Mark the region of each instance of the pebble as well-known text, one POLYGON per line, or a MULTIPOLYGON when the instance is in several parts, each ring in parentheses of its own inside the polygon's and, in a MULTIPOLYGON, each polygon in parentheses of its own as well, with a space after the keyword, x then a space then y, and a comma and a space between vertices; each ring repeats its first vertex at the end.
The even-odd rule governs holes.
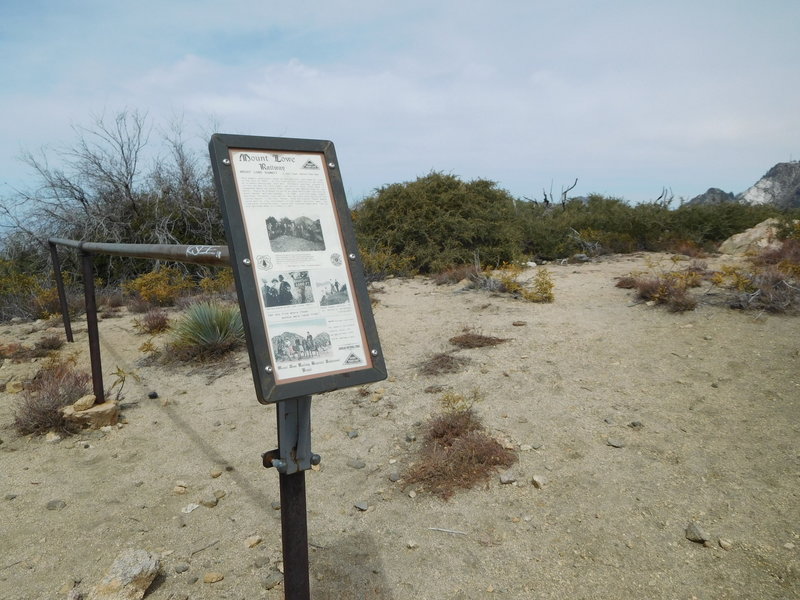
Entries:
POLYGON ((248 548, 252 548, 258 545, 262 542, 262 537, 257 535, 255 535, 248 537, 245 541, 245 543, 248 548))
POLYGON ((407 432, 405 436, 405 440, 408 442, 412 442, 416 441, 417 437, 415 433, 411 432, 407 432))
POLYGON ((348 467, 350 467, 354 469, 362 469, 366 467, 366 463, 363 461, 359 459, 349 459, 346 463, 348 467))
POLYGON ((414 499, 412 498, 416 498, 417 494, 416 491, 412 490, 408 493, 408 497, 414 499))
POLYGON ((719 546, 723 549, 725 550, 729 550, 731 549, 733 545, 732 541, 724 538, 720 538, 718 541, 719 546))
POLYGON ((208 572, 204 574, 203 581, 205 583, 215 583, 224 580, 224 574, 217 572, 208 572))
POLYGON ((531 451, 533 448, 533 446, 529 444, 524 444, 520 446, 520 450, 524 452, 531 451))
POLYGON ((397 482, 401 479, 401 475, 398 471, 393 471, 389 476, 389 480, 393 482, 397 482))
POLYGON ((183 573, 189 570, 191 566, 186 563, 179 563, 175 565, 174 569, 176 573, 183 573))
POLYGON ((269 565, 270 563, 270 559, 266 556, 258 556, 254 561, 254 566, 259 569, 263 568, 269 565))
POLYGON ((48 502, 46 506, 47 510, 60 510, 66 507, 66 501, 59 499, 55 499, 48 502))
POLYGON ((628 424, 628 427, 634 429, 641 429, 645 426, 644 425, 641 421, 635 420, 628 424))
POLYGON ((544 476, 540 475, 534 475, 531 481, 532 484, 535 488, 540 489, 544 487, 548 483, 548 479, 544 476))
POLYGON ((507 471, 500 474, 500 483, 505 485, 514 483, 517 479, 515 475, 511 471, 507 471))
POLYGON ((409 540, 406 544, 406 547, 410 549, 414 549, 418 548, 418 544, 413 540, 409 540))
POLYGON ((356 430, 352 430, 347 432, 347 437, 351 439, 357 438, 359 436, 359 432, 356 430))
POLYGON ((519 327, 526 326, 528 322, 524 321, 514 321, 513 323, 512 321, 512 326, 519 327))
POLYGON ((58 434, 54 432, 51 431, 46 434, 45 438, 45 442, 50 443, 56 443, 60 441, 61 441, 62 437, 58 434))
POLYGON ((271 508, 274 510, 280 510, 281 506, 280 502, 278 501, 272 501, 271 504, 271 508))
POLYGON ((148 393, 148 398, 153 399, 157 399, 159 396, 157 392, 153 391, 152 391, 148 393))
POLYGON ((276 572, 271 573, 260 578, 260 583, 262 587, 266 590, 270 590, 274 588, 278 585, 283 581, 283 577, 280 573, 276 572))
POLYGON ((688 540, 698 543, 702 543, 710 539, 710 537, 702 528, 697 522, 691 521, 686 528, 685 535, 688 540))
POLYGON ((218 503, 218 498, 214 494, 208 493, 202 496, 198 501, 200 505, 210 508, 215 507, 218 503))
POLYGON ((363 512, 368 510, 369 506, 367 502, 355 502, 354 507, 358 510, 363 512))
POLYGON ((191 503, 181 509, 181 513, 188 514, 200 507, 200 505, 195 503, 191 503))
POLYGON ((182 495, 187 493, 187 488, 183 486, 176 485, 173 489, 173 493, 177 495, 182 495))
POLYGON ((4 495, 4 499, 7 501, 14 500, 16 497, 17 499, 17 494, 11 493, 4 495))
POLYGON ((213 478, 219 478, 223 473, 224 472, 220 469, 215 469, 210 472, 210 477, 213 478))
POLYGON ((213 493, 214 497, 218 500, 224 498, 227 494, 227 492, 223 490, 219 489, 213 491, 213 493))
POLYGON ((784 548, 790 550, 795 549, 795 544, 791 542, 788 542, 783 545, 784 548))
POLYGON ((625 447, 625 442, 621 440, 613 438, 608 438, 607 441, 607 445, 616 448, 621 448, 625 447))

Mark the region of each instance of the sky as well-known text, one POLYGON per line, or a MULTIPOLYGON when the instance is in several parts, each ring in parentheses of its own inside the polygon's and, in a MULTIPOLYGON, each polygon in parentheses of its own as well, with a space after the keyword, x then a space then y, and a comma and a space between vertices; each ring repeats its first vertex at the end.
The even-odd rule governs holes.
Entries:
POLYGON ((161 150, 162 132, 179 121, 189 145, 206 161, 208 139, 213 132, 332 140, 335 146, 349 202, 354 203, 385 185, 413 180, 436 170, 467 180, 489 179, 518 198, 542 199, 544 190, 558 194, 579 179, 570 196, 598 193, 638 202, 655 199, 666 187, 687 200, 713 187, 742 193, 776 163, 800 159, 800 3, 796 0, 595 0, 407 0, 401 1, 359 0, 283 2, 50 0, 3 1, 0 15, 0 201, 37 185, 34 174, 19 158, 24 152, 44 152, 53 165, 77 139, 76 129, 127 110, 146 114, 153 128, 149 143, 152 161, 161 150))

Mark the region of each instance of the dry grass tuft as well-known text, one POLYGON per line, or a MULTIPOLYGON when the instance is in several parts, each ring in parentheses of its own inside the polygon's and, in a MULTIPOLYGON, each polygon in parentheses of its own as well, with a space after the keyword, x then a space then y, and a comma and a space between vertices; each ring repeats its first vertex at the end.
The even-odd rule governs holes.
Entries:
POLYGON ((68 362, 53 361, 46 365, 34 378, 31 388, 24 391, 15 411, 14 426, 21 435, 36 434, 40 435, 52 431, 70 433, 74 431, 73 426, 64 420, 61 409, 90 392, 91 378, 89 374, 75 370, 73 365, 68 362))
POLYGON ((134 320, 134 326, 139 329, 144 333, 149 334, 153 334, 160 333, 167 330, 170 326, 170 322, 167 313, 161 309, 157 308, 153 308, 145 313, 141 319, 134 320))
POLYGON ((449 353, 437 353, 418 365, 419 373, 423 375, 433 376, 448 373, 455 373, 461 370, 464 366, 470 362, 468 358, 459 357, 449 353))
POLYGON ((490 336, 486 336, 467 330, 463 334, 450 338, 449 342, 462 349, 471 349, 497 345, 509 341, 509 339, 490 336))
POLYGON ((436 415, 428 422, 424 439, 419 458, 404 477, 410 484, 421 483, 424 489, 446 500, 452 496, 457 489, 469 489, 478 483, 485 481, 500 467, 509 467, 517 461, 517 455, 504 447, 485 432, 483 426, 471 408, 463 408, 436 415))

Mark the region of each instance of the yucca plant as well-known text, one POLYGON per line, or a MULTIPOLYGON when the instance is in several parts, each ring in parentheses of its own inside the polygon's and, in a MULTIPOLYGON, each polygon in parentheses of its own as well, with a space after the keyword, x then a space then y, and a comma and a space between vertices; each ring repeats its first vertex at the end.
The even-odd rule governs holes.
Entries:
POLYGON ((172 341, 169 345, 170 354, 176 359, 185 361, 197 359, 204 360, 216 358, 241 346, 244 341, 244 329, 239 309, 234 305, 211 302, 199 302, 189 306, 172 331, 172 341))

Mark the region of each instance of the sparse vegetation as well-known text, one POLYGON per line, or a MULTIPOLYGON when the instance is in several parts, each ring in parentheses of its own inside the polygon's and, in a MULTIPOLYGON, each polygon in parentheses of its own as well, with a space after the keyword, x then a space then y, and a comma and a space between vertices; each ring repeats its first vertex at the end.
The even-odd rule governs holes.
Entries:
POLYGON ((543 267, 536 268, 535 275, 526 282, 520 282, 519 277, 525 272, 521 265, 505 263, 498 269, 494 270, 488 269, 472 278, 471 287, 499 293, 507 293, 531 302, 540 303, 546 303, 553 302, 555 297, 553 291, 555 286, 550 271, 543 267))
POLYGON ((133 295, 138 299, 150 305, 165 306, 175 305, 176 300, 194 287, 192 282, 183 271, 175 267, 164 267, 144 274, 123 284, 123 290, 133 295))
POLYGON ((170 322, 168 315, 164 310, 156 308, 150 310, 143 315, 141 319, 134 319, 133 325, 143 333, 150 334, 155 334, 163 332, 169 328, 170 322))
POLYGON ((244 343, 244 331, 241 316, 237 306, 212 302, 199 302, 188 307, 185 313, 172 329, 172 339, 168 345, 169 356, 180 361, 215 359, 238 348, 244 343))
POLYGON ((74 431, 69 423, 64 420, 61 409, 90 392, 91 377, 88 373, 77 371, 71 362, 54 360, 47 363, 34 378, 31 387, 23 391, 15 411, 14 426, 21 435, 35 434, 39 435, 52 431, 67 433, 74 431))
POLYGON ((502 338, 491 336, 487 336, 475 332, 467 327, 462 334, 453 337, 449 339, 450 343, 462 349, 471 349, 497 345, 509 341, 507 338, 502 338))
POLYGON ((470 489, 476 484, 487 480, 498 467, 508 467, 515 463, 517 458, 514 452, 505 448, 488 434, 474 411, 474 404, 482 398, 476 389, 468 396, 452 393, 445 394, 440 400, 444 410, 430 418, 426 425, 423 443, 417 460, 406 475, 406 481, 411 484, 421 484, 424 489, 446 500, 459 489, 470 489))
POLYGON ((429 376, 433 376, 443 374, 459 372, 465 365, 469 363, 469 359, 464 357, 460 357, 450 353, 436 353, 418 365, 420 374, 429 376))

